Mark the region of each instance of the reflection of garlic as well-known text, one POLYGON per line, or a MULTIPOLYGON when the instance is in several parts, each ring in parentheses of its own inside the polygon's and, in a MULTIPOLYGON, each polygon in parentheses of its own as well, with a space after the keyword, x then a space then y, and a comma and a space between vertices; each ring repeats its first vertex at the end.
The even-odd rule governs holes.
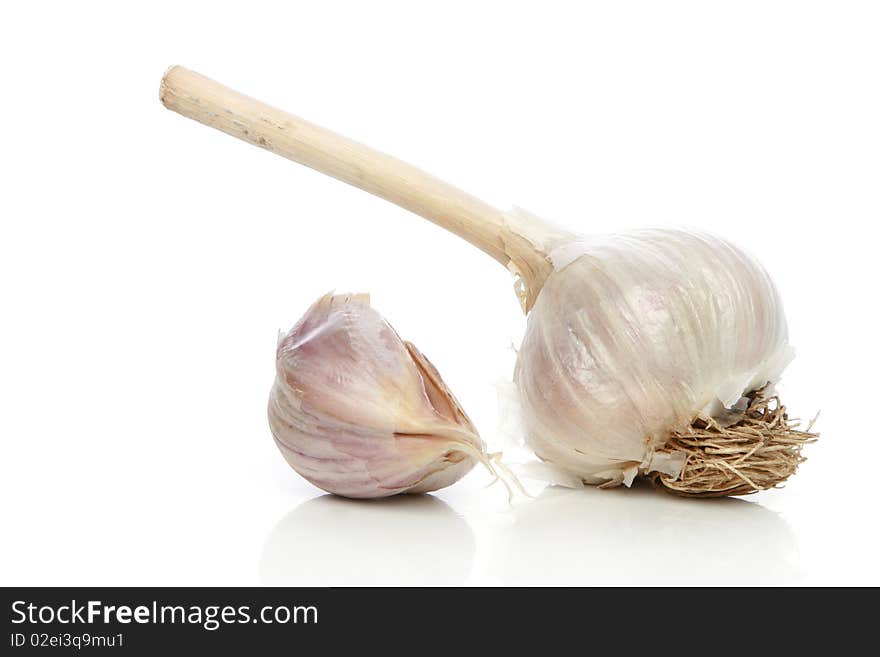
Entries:
POLYGON ((279 341, 276 356, 276 378, 269 401, 269 422, 277 444, 290 465, 310 482, 329 492, 356 498, 381 497, 403 492, 425 492, 449 486, 469 471, 477 461, 486 459, 481 438, 430 362, 409 342, 402 341, 392 327, 370 306, 368 295, 327 295, 316 301, 294 328, 279 341))

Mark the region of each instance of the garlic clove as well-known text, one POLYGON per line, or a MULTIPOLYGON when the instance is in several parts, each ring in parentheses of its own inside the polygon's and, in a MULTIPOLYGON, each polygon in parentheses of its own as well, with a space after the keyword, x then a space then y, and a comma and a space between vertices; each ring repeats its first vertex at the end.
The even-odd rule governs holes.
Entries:
POLYGON ((275 441, 288 463, 307 480, 326 491, 349 497, 381 497, 403 492, 426 492, 450 485, 466 474, 477 461, 486 461, 485 447, 474 427, 430 361, 413 344, 403 341, 389 324, 370 306, 368 294, 350 295, 326 295, 313 304, 300 321, 279 342, 276 354, 276 378, 269 400, 269 422, 275 441))

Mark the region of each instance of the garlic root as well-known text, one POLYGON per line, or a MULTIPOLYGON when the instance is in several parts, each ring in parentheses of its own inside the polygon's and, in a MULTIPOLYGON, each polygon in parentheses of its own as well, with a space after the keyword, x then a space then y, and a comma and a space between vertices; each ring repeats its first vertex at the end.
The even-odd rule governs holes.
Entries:
POLYGON ((727 427, 710 417, 698 417, 685 432, 674 432, 663 449, 685 452, 686 461, 678 477, 653 472, 649 477, 655 485, 674 494, 692 497, 713 497, 746 495, 776 487, 788 479, 805 459, 801 454, 803 446, 816 440, 820 434, 811 431, 812 423, 803 431, 798 429, 799 422, 789 418, 785 407, 776 396, 765 397, 763 390, 752 392, 748 407, 739 420, 727 427))

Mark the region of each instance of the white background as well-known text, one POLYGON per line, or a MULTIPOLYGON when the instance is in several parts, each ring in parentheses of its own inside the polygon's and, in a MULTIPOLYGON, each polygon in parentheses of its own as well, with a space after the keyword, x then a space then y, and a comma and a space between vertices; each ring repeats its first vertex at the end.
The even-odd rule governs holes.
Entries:
POLYGON ((880 13, 875 2, 746 2, 458 3, 288 2, 14 3, 0 9, 0 441, 0 584, 578 584, 619 583, 880 584, 877 519, 878 223, 880 216, 880 13), (822 440, 808 449, 809 460, 785 488, 740 500, 684 501, 647 490, 550 490, 513 508, 481 471, 433 496, 364 504, 324 497, 285 465, 264 419, 277 329, 288 329, 315 298, 328 290, 372 292, 375 307, 432 359, 492 447, 504 447, 495 385, 511 374, 513 351, 524 324, 506 271, 467 243, 383 201, 166 111, 158 101, 159 78, 175 62, 403 158, 503 208, 518 205, 582 232, 616 231, 643 225, 691 225, 715 231, 745 246, 763 261, 782 291, 798 356, 781 385, 788 407, 804 418, 821 409, 822 440))

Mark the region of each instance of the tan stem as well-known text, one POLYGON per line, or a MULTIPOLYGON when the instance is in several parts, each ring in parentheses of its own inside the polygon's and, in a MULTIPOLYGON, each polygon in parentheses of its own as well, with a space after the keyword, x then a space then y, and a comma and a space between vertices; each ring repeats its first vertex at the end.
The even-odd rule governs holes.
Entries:
POLYGON ((527 312, 552 269, 545 255, 527 238, 511 230, 504 213, 466 193, 406 163, 230 89, 195 72, 176 66, 168 70, 161 81, 160 100, 169 109, 369 192, 424 217, 467 240, 513 271, 521 280, 521 300, 527 312))

